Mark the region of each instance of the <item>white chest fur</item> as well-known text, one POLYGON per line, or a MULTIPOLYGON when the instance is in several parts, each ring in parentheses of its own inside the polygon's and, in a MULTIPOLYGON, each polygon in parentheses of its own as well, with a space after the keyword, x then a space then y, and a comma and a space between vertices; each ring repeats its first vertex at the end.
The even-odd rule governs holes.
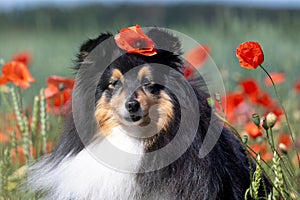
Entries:
POLYGON ((127 166, 129 161, 124 155, 120 156, 110 150, 111 144, 123 151, 136 154, 135 159, 135 163, 129 163, 130 169, 137 169, 140 165, 140 161, 142 157, 143 147, 142 143, 135 139, 121 132, 119 128, 116 128, 112 134, 103 141, 99 142, 96 141, 80 152, 75 156, 66 158, 58 165, 51 170, 48 170, 51 166, 44 161, 37 164, 34 168, 37 170, 30 182, 33 187, 40 190, 42 188, 50 191, 46 199, 67 200, 71 199, 78 200, 86 199, 90 200, 107 199, 134 199, 136 193, 139 189, 135 181, 136 173, 131 173, 118 171, 118 166, 112 166, 113 168, 107 166, 95 159, 97 153, 103 154, 104 153, 109 157, 117 161, 123 166, 125 162, 127 166))

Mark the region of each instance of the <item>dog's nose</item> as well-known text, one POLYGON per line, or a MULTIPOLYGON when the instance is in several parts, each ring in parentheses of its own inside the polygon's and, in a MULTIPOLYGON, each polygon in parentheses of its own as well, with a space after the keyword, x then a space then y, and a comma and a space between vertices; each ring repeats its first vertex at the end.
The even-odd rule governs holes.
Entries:
POLYGON ((136 100, 130 100, 126 102, 125 106, 129 113, 133 113, 137 112, 140 108, 140 103, 136 100))

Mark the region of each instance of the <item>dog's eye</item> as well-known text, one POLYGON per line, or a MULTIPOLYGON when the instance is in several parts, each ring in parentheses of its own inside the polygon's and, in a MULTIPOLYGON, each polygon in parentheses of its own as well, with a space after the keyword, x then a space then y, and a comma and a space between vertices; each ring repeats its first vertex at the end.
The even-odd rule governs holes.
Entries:
POLYGON ((121 82, 118 80, 113 80, 109 82, 109 86, 108 87, 109 89, 113 89, 119 86, 120 86, 121 82))
POLYGON ((148 86, 152 83, 148 78, 144 77, 143 77, 141 81, 141 85, 144 86, 148 86))

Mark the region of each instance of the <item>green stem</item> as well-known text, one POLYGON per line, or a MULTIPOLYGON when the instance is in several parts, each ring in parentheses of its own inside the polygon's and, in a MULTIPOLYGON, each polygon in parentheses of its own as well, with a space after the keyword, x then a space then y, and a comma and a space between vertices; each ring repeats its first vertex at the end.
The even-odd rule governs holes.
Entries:
MULTIPOLYGON (((274 145, 274 140, 272 132, 272 130, 270 127, 270 136, 268 130, 266 130, 267 140, 267 141, 270 146, 272 150, 272 152, 276 152, 278 156, 281 160, 283 160, 281 156, 277 150, 276 149, 274 145), (271 136, 271 140, 270 138, 271 136)), ((289 169, 283 161, 282 163, 287 173, 291 178, 292 180, 296 180, 294 174, 289 169)))
MULTIPOLYGON (((256 156, 258 155, 248 144, 244 144, 241 137, 239 133, 226 119, 221 116, 216 112, 213 113, 223 122, 227 125, 228 125, 229 129, 235 134, 242 144, 244 148, 248 149, 249 150, 256 156)), ((258 163, 254 156, 250 154, 257 165, 258 164, 260 166, 264 174, 267 174, 266 171, 260 163, 258 163)), ((280 193, 279 189, 276 187, 274 185, 272 181, 268 176, 265 176, 265 177, 272 186, 273 187, 280 193)), ((260 160, 272 171, 274 175, 274 172, 271 166, 263 159, 260 160)), ((297 181, 296 183, 295 178, 292 178, 292 179, 297 185, 297 181)), ((287 173, 292 177, 293 177, 289 172, 288 170, 287 173)), ((278 152, 276 153, 280 156, 278 153, 278 152)))
POLYGON ((272 128, 270 128, 270 133, 272 145, 274 150, 275 150, 275 145, 273 133, 272 128))
MULTIPOLYGON (((294 133, 291 126, 288 118, 287 113, 283 105, 280 97, 274 82, 271 76, 265 68, 261 65, 260 66, 262 70, 263 68, 263 70, 267 75, 271 81, 277 98, 281 108, 284 113, 285 118, 286 120, 290 135, 291 135, 291 138, 293 142, 293 144, 295 144, 294 133)), ((298 165, 300 169, 300 160, 299 155, 296 149, 297 148, 294 148, 295 150, 298 162, 298 165)))

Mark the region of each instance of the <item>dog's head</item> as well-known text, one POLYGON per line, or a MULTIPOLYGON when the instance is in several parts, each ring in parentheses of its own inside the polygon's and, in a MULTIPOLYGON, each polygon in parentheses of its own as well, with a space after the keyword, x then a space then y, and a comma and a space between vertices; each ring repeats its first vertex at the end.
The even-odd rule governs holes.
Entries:
POLYGON ((106 40, 111 40, 107 43, 108 49, 102 49, 105 60, 112 55, 119 54, 117 58, 112 60, 108 66, 102 66, 105 70, 99 80, 96 91, 95 116, 100 128, 100 133, 104 135, 109 135, 113 130, 117 126, 137 137, 147 137, 152 136, 162 131, 167 132, 171 125, 180 115, 174 114, 178 110, 176 97, 173 94, 163 83, 176 81, 176 77, 172 70, 182 75, 182 63, 179 57, 180 51, 180 43, 176 37, 164 31, 156 29, 152 29, 145 34, 153 41, 157 50, 157 54, 152 56, 147 56, 139 54, 124 52, 117 45, 113 39, 111 34, 102 34, 96 39, 88 41, 82 45, 78 58, 79 64, 85 61, 89 54, 100 44, 106 40), (159 68, 161 64, 171 69, 169 75, 163 75, 159 74, 159 68))

